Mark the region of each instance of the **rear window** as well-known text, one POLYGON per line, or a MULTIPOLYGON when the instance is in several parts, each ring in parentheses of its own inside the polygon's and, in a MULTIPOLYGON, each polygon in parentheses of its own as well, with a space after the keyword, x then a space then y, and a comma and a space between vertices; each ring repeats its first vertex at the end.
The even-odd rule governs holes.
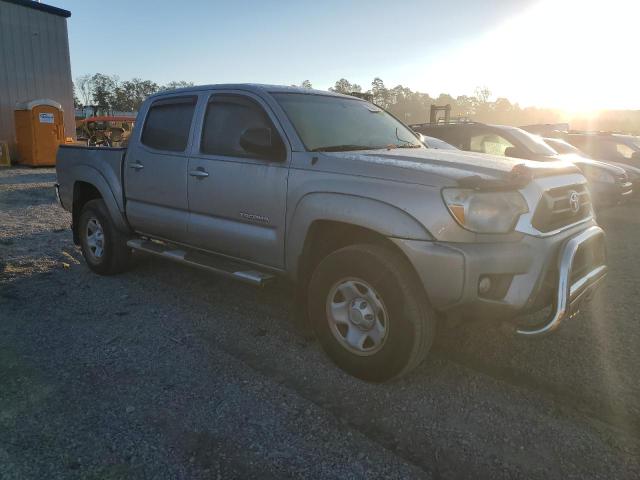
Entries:
POLYGON ((141 140, 144 145, 159 150, 178 152, 183 152, 187 145, 196 102, 196 96, 190 97, 181 97, 165 99, 154 102, 150 108, 146 118, 141 140))

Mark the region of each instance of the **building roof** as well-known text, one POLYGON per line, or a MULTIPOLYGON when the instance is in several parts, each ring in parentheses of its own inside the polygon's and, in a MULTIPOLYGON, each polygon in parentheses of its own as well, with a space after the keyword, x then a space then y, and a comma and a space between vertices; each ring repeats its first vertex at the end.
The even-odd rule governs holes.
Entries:
POLYGON ((0 0, 5 2, 30 8, 66 18, 68 18, 71 16, 71 12, 66 10, 55 7, 34 1, 30 0, 0 0))

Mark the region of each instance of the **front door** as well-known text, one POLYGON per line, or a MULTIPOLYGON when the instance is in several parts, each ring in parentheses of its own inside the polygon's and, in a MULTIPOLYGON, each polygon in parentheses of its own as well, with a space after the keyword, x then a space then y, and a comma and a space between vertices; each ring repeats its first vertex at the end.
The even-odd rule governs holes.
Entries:
POLYGON ((187 149, 189 144, 197 96, 177 96, 160 99, 151 104, 137 139, 132 141, 125 158, 124 170, 127 218, 136 232, 164 239, 187 243, 188 204, 187 197, 187 174, 188 160, 187 149))
POLYGON ((196 246, 208 250, 278 268, 284 266, 284 243, 286 200, 288 173, 288 148, 281 128, 267 106, 257 97, 239 93, 213 93, 200 114, 201 135, 194 139, 194 149, 189 161, 188 176, 188 188, 190 213, 189 224, 190 241, 196 246), (255 128, 270 129, 273 144, 279 146, 277 154, 258 154, 247 151, 241 144, 241 137, 247 130, 255 128))

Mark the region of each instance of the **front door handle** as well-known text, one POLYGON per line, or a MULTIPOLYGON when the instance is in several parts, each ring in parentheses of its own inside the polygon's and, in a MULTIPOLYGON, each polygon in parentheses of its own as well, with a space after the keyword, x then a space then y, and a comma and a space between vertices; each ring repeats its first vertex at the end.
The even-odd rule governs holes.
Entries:
POLYGON ((196 177, 199 178, 205 178, 209 176, 209 173, 202 169, 197 169, 189 172, 190 176, 196 177))
POLYGON ((140 163, 128 163, 129 168, 132 168, 136 170, 139 170, 144 168, 144 165, 140 163))

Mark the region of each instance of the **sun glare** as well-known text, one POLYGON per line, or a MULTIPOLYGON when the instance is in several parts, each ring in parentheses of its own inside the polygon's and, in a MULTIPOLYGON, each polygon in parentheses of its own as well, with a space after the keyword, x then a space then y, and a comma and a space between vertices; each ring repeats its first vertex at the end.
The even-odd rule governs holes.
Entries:
POLYGON ((457 95, 472 92, 476 85, 487 85, 496 96, 506 97, 525 106, 555 107, 583 115, 601 109, 640 108, 640 96, 637 90, 637 76, 640 70, 636 54, 631 51, 637 44, 637 23, 640 19, 640 1, 625 0, 596 1, 564 0, 545 0, 494 28, 489 33, 453 52, 449 52, 427 66, 420 74, 426 91, 433 91, 434 79, 438 87, 457 95))

